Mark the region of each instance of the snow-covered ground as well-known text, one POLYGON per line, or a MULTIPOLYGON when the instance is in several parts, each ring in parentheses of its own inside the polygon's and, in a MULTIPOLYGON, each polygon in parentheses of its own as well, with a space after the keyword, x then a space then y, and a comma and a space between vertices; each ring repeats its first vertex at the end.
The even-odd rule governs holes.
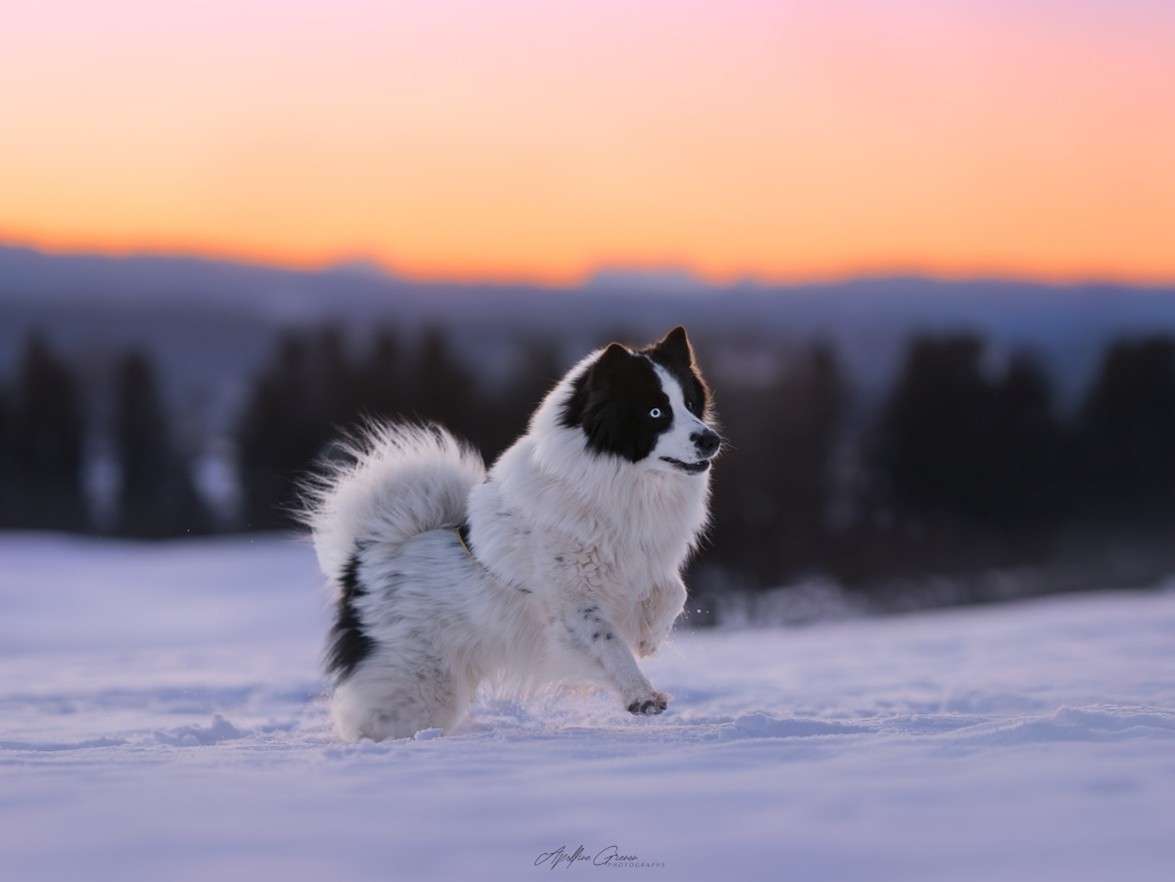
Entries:
MULTIPOLYGON (((6 880, 381 880, 519 878, 548 871, 559 848, 606 860, 609 845, 645 865, 628 871, 666 879, 889 880, 1168 880, 1175 877, 1175 592, 1120 593, 780 630, 683 633, 648 666, 655 683, 675 696, 666 716, 634 719, 607 695, 566 693, 523 705, 486 697, 459 734, 349 747, 331 740, 316 663, 327 609, 307 547, 277 538, 138 545, 9 534, 0 539, 0 877, 6 880)), ((587 877, 613 869, 587 860, 559 864, 558 872, 587 877)))

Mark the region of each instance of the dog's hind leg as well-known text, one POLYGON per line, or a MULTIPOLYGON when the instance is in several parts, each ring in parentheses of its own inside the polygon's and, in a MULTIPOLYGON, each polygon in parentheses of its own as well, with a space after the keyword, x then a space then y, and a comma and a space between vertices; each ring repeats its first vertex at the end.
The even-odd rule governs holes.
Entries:
POLYGON ((332 699, 332 716, 339 736, 350 741, 368 738, 376 741, 409 737, 422 730, 436 728, 448 732, 459 723, 467 711, 474 689, 447 670, 436 660, 414 660, 411 665, 403 665, 403 659, 377 656, 336 687, 332 699))

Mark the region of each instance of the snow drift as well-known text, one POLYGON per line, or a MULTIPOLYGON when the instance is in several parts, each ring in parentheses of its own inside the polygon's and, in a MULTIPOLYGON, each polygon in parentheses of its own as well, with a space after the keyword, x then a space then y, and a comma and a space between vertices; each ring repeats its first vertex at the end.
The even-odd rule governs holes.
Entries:
POLYGON ((618 866, 671 879, 920 880, 1167 880, 1175 859, 1175 591, 1080 596, 885 619, 859 619, 792 629, 682 633, 649 666, 675 700, 664 717, 633 718, 596 693, 556 693, 523 705, 484 697, 457 735, 345 747, 330 738, 317 664, 327 612, 309 547, 281 539, 237 539, 144 546, 11 534, 0 541, 0 853, 5 879, 338 880, 517 878, 554 868, 584 877, 618 866))

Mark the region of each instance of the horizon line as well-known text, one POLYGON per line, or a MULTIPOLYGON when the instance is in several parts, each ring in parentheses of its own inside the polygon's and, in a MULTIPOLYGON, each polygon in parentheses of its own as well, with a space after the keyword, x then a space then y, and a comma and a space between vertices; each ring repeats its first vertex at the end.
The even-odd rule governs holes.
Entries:
MULTIPOLYGON (((519 269, 496 271, 451 268, 447 270, 405 271, 369 252, 343 249, 324 257, 304 258, 241 249, 209 248, 187 245, 136 245, 108 247, 80 244, 48 244, 29 237, 0 235, 0 249, 28 251, 44 257, 64 257, 130 260, 141 258, 219 263, 279 271, 315 273, 368 265, 375 277, 390 281, 431 285, 484 285, 493 287, 516 286, 568 290, 591 287, 594 277, 611 272, 639 274, 681 273, 688 282, 677 290, 689 289, 691 282, 696 290, 727 290, 741 287, 780 288, 835 285, 867 280, 884 281, 914 280, 947 283, 987 282, 1031 284, 1044 287, 1067 288, 1114 286, 1147 289, 1175 289, 1175 277, 1132 276, 1112 273, 1062 273, 977 265, 956 269, 897 263, 879 266, 861 266, 789 275, 757 273, 753 270, 717 274, 701 271, 687 261, 604 260, 587 264, 582 270, 567 274, 540 274, 519 269)), ((659 290, 674 290, 673 284, 659 290)))

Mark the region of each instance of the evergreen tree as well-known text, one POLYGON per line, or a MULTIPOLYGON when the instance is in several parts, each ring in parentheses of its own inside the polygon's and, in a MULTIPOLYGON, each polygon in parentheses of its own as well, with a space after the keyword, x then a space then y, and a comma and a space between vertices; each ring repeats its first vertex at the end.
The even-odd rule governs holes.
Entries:
POLYGON ((361 413, 379 420, 404 419, 411 409, 408 391, 405 387, 406 366, 399 340, 392 329, 385 327, 376 331, 367 357, 359 370, 357 381, 361 413))
POLYGON ((16 452, 14 448, 14 441, 11 406, 7 390, 0 388, 0 528, 15 526, 16 509, 14 504, 16 489, 14 485, 16 452))
POLYGON ((843 378, 833 349, 819 344, 784 363, 770 382, 757 388, 724 383, 718 405, 724 434, 733 450, 718 465, 713 503, 712 555, 759 586, 774 586, 802 571, 822 566, 828 541, 827 513, 834 482, 834 456, 839 443, 844 401, 843 378))
POLYGON ((314 334, 309 355, 313 381, 307 390, 313 399, 311 405, 318 419, 327 421, 338 432, 346 432, 355 426, 361 406, 361 387, 359 373, 352 365, 348 357, 346 336, 338 325, 325 325, 314 334))
POLYGON ((448 337, 442 329, 434 327, 424 332, 418 346, 410 386, 414 411, 417 416, 440 423, 456 435, 477 445, 483 444, 487 434, 484 409, 478 398, 476 384, 472 375, 451 351, 448 337))
POLYGON ((968 522, 1011 538, 1031 525, 1046 526, 1056 522, 1064 495, 1065 442, 1063 430, 1055 414, 1051 384, 1039 362, 1028 353, 1016 353, 1001 377, 988 378, 982 370, 984 342, 972 336, 924 337, 912 342, 904 367, 880 419, 873 463, 898 517, 925 526, 968 522))
POLYGON ((1019 353, 1013 359, 996 389, 989 455, 992 461, 992 478, 990 486, 993 513, 1005 523, 1021 526, 1055 520, 1064 501, 1066 456, 1063 431, 1055 413, 1051 383, 1039 362, 1028 353, 1019 353))
POLYGON ((331 417, 321 411, 322 398, 311 358, 311 349, 298 334, 286 334, 281 339, 272 362, 259 374, 237 430, 237 457, 244 527, 253 530, 286 528, 293 525, 292 511, 297 505, 297 483, 307 472, 332 437, 331 417))
POLYGON ((902 513, 921 519, 947 515, 983 517, 991 516, 992 460, 989 454, 994 432, 995 390, 980 370, 984 344, 977 336, 918 337, 909 348, 906 361, 880 419, 874 461, 888 496, 902 513))
POLYGON ((27 339, 18 371, 17 392, 12 422, 12 467, 14 474, 11 519, 17 525, 30 528, 80 530, 88 527, 90 522, 83 486, 84 446, 84 422, 77 382, 68 367, 54 355, 45 341, 37 334, 27 339))
POLYGON ((527 430, 529 419, 543 398, 558 381, 566 369, 557 347, 541 340, 530 340, 521 343, 518 361, 505 379, 491 404, 492 412, 484 422, 482 433, 483 450, 490 463, 527 430))
POLYGON ((1164 336, 1117 342, 1109 348, 1079 416, 1076 469, 1084 487, 1083 511, 1087 516, 1134 520, 1175 514, 1175 340, 1164 336))
POLYGON ((196 491, 188 462, 177 451, 168 429, 166 412, 158 392, 153 365, 142 353, 130 353, 118 364, 116 386, 116 438, 121 477, 118 501, 117 531, 124 535, 147 538, 160 538, 208 532, 210 519, 196 491))

